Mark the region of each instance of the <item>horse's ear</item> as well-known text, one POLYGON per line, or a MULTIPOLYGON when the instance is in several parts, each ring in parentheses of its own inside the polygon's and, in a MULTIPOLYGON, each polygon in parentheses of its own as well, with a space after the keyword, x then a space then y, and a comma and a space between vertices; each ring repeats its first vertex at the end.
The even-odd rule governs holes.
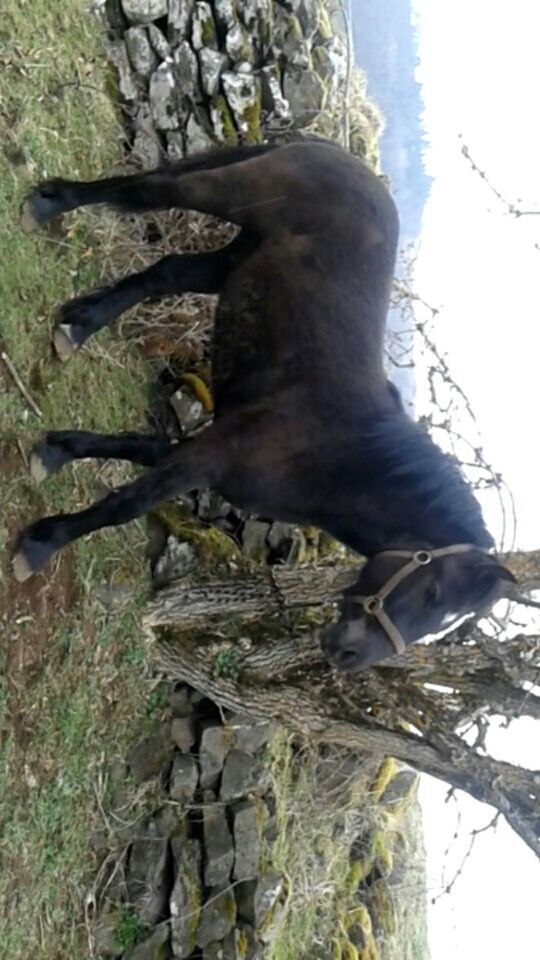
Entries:
POLYGON ((512 600, 516 598, 517 588, 517 580, 513 573, 507 568, 499 564, 497 564, 496 573, 499 586, 500 597, 508 600, 512 600))
POLYGON ((505 581, 509 581, 513 585, 517 584, 517 580, 514 574, 507 568, 503 566, 498 564, 497 567, 497 575, 498 579, 505 581))
POLYGON ((492 557, 485 556, 479 563, 476 569, 476 579, 479 589, 487 594, 496 587, 500 598, 504 598, 511 599, 515 591, 517 581, 513 573, 507 568, 499 563, 492 557))

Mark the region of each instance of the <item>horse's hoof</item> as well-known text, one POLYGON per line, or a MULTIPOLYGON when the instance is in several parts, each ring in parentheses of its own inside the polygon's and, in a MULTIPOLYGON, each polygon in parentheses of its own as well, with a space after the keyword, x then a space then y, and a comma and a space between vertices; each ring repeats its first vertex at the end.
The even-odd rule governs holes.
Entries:
POLYGON ((12 562, 13 573, 16 580, 20 583, 24 582, 32 576, 34 572, 27 560, 23 552, 24 551, 18 551, 14 556, 12 562))
POLYGON ((48 477, 50 472, 37 452, 32 452, 30 458, 30 463, 29 467, 32 480, 37 484, 41 483, 48 477))
POLYGON ((70 324, 60 324, 56 329, 53 336, 53 344, 56 353, 61 362, 66 362, 71 358, 78 348, 78 345, 72 337, 70 324))
POLYGON ((25 201, 21 208, 20 225, 23 232, 28 233, 32 232, 40 227, 40 224, 34 213, 32 201, 30 200, 25 201))
POLYGON ((31 452, 30 459, 30 474, 35 483, 39 484, 44 481, 47 477, 61 469, 69 459, 62 446, 51 439, 44 439, 36 444, 31 452))
POLYGON ((35 540, 29 535, 23 533, 19 539, 16 551, 13 557, 12 564, 13 573, 18 582, 24 582, 35 573, 39 572, 54 552, 55 549, 50 542, 35 540))
POLYGON ((43 182, 34 188, 22 205, 20 222, 22 230, 27 233, 43 226, 51 220, 63 213, 66 209, 65 190, 63 190, 61 181, 52 180, 43 182))

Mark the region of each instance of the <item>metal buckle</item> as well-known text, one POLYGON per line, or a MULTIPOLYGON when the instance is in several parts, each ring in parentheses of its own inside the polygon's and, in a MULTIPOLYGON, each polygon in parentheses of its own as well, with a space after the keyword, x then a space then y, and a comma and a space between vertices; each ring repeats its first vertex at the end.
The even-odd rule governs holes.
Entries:
POLYGON ((374 595, 363 598, 362 603, 363 608, 365 612, 372 615, 378 612, 383 609, 383 601, 379 596, 374 595))
POLYGON ((413 560, 415 564, 420 566, 427 565, 432 562, 432 553, 427 550, 421 550, 416 552, 413 556, 413 560))

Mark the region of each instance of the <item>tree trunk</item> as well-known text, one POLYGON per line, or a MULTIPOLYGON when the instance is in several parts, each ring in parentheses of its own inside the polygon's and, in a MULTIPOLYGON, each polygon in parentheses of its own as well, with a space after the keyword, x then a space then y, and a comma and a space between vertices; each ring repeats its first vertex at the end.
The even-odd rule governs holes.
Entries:
MULTIPOLYGON (((344 564, 334 567, 274 568, 243 579, 174 584, 159 592, 146 611, 145 622, 151 633, 161 627, 153 648, 156 665, 170 678, 188 682, 225 707, 257 716, 276 718, 299 735, 383 756, 392 755, 494 806, 540 857, 540 774, 485 756, 482 739, 489 715, 540 717, 540 702, 536 688, 540 667, 538 637, 522 636, 500 641, 468 623, 453 636, 431 645, 416 645, 404 654, 373 669, 349 677, 332 670, 323 657, 317 631, 290 630, 291 622, 307 608, 319 609, 319 619, 358 575, 358 568, 344 564), (255 634, 241 644, 223 639, 222 621, 231 615, 245 625, 241 631, 255 634), (477 729, 476 743, 471 747, 460 734, 466 724, 477 729), (284 624, 276 639, 269 639, 269 625, 284 624), (250 628, 260 618, 257 631, 250 628)), ((526 563, 521 554, 509 558, 509 566, 520 569, 528 583, 537 578, 540 553, 526 563)))
POLYGON ((146 607, 145 622, 149 627, 192 624, 216 615, 223 617, 231 614, 243 620, 288 609, 296 609, 304 607, 329 605, 336 601, 345 588, 353 584, 359 575, 359 565, 341 564, 333 567, 270 567, 250 577, 224 580, 191 582, 180 580, 159 591, 154 600, 146 607))

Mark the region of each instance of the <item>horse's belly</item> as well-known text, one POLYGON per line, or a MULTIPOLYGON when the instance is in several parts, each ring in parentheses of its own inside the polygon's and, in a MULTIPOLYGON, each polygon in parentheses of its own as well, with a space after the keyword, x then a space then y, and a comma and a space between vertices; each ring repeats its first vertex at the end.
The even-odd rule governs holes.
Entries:
POLYGON ((292 374, 298 354, 293 322, 287 330, 286 318, 280 310, 273 292, 250 285, 234 289, 220 299, 216 313, 212 350, 212 376, 214 397, 217 411, 225 405, 257 401, 258 397, 277 390, 292 374))

